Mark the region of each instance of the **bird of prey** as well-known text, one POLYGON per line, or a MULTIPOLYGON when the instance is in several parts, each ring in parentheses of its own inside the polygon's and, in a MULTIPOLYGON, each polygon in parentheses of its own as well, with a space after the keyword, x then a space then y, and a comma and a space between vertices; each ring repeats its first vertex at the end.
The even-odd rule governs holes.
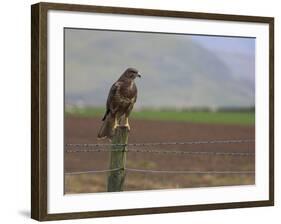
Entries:
POLYGON ((125 122, 124 126, 125 126, 130 130, 128 119, 129 116, 137 99, 137 88, 134 81, 136 77, 141 77, 138 71, 134 68, 127 68, 124 72, 116 82, 112 86, 109 92, 106 105, 106 111, 104 117, 102 118, 103 123, 98 133, 98 139, 106 138, 110 139, 114 136, 115 130, 121 123, 121 117, 125 118, 125 122))

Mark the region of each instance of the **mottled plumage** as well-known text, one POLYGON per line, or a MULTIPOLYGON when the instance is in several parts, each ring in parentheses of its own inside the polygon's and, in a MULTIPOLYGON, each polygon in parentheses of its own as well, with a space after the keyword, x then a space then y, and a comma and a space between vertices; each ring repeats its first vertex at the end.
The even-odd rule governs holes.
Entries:
POLYGON ((109 92, 106 105, 106 111, 104 116, 102 120, 103 122, 98 134, 98 138, 107 138, 111 139, 114 134, 116 128, 120 123, 123 116, 125 117, 125 125, 130 129, 129 123, 128 122, 128 118, 130 114, 137 99, 137 88, 134 81, 135 77, 141 77, 136 69, 132 68, 128 68, 112 86, 109 92))

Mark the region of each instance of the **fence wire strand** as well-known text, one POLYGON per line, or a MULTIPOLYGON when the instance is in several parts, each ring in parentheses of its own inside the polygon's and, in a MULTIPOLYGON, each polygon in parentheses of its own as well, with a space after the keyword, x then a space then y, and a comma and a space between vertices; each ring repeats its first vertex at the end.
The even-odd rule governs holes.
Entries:
POLYGON ((97 170, 85 171, 71 172, 67 172, 64 174, 69 175, 75 175, 84 174, 99 173, 105 173, 109 172, 118 171, 122 169, 123 168, 116 168, 114 169, 97 170))
POLYGON ((127 171, 137 172, 154 173, 170 173, 174 174, 174 173, 178 174, 182 173, 183 174, 253 174, 256 172, 252 171, 195 171, 177 170, 152 170, 142 169, 126 168, 127 171))
POLYGON ((80 143, 74 144, 66 144, 66 147, 95 147, 114 146, 129 146, 142 147, 151 146, 170 145, 184 145, 203 144, 223 144, 242 143, 248 143, 255 142, 255 140, 253 139, 238 139, 234 140, 211 140, 199 141, 195 141, 175 142, 159 142, 143 143, 139 143, 119 144, 109 144, 111 143, 105 144, 92 144, 94 143, 86 144, 78 144, 80 143))
MULTIPOLYGON (((167 150, 161 150, 137 149, 129 149, 125 151, 127 152, 140 153, 146 153, 165 154, 170 154, 189 155, 207 155, 226 156, 255 156, 255 153, 245 152, 226 152, 206 151, 187 151, 167 150)), ((75 149, 71 150, 66 150, 67 153, 77 153, 96 152, 120 152, 124 150, 122 149, 75 149)))
POLYGON ((212 175, 221 174, 232 174, 247 175, 251 175, 255 174, 255 171, 198 171, 178 170, 153 170, 145 169, 127 168, 116 168, 116 169, 96 170, 87 171, 73 172, 67 172, 64 174, 69 175, 89 174, 96 173, 112 172, 116 171, 123 170, 131 172, 153 173, 157 173, 176 174, 197 174, 195 175, 202 174, 208 174, 212 175))
POLYGON ((165 154, 178 154, 183 155, 181 154, 188 155, 213 155, 224 156, 228 155, 233 156, 254 156, 255 154, 256 153, 242 152, 224 152, 206 151, 185 151, 159 150, 150 150, 134 149, 130 149, 132 150, 128 150, 128 152, 133 152, 148 153, 165 154))

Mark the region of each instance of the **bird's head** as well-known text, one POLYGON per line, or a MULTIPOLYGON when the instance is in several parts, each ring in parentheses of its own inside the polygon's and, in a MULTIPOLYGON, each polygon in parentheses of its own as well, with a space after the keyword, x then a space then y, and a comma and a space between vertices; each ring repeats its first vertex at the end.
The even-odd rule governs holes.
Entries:
POLYGON ((125 78, 128 79, 133 80, 137 77, 139 77, 140 79, 141 76, 137 69, 133 68, 130 68, 126 69, 126 70, 121 77, 121 78, 125 78))

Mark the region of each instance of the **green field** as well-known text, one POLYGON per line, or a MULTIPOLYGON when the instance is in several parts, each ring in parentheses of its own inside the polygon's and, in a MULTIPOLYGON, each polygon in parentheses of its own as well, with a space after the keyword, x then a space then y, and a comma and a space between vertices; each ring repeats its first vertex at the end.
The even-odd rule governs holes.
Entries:
MULTIPOLYGON (((186 122, 199 123, 222 124, 230 124, 249 125, 255 123, 255 112, 221 112, 189 111, 163 110, 142 110, 140 111, 134 111, 131 113, 131 117, 137 119, 151 120, 172 121, 186 122)), ((104 115, 105 109, 101 108, 74 108, 66 110, 66 116, 87 117, 100 117, 100 119, 104 115)))

